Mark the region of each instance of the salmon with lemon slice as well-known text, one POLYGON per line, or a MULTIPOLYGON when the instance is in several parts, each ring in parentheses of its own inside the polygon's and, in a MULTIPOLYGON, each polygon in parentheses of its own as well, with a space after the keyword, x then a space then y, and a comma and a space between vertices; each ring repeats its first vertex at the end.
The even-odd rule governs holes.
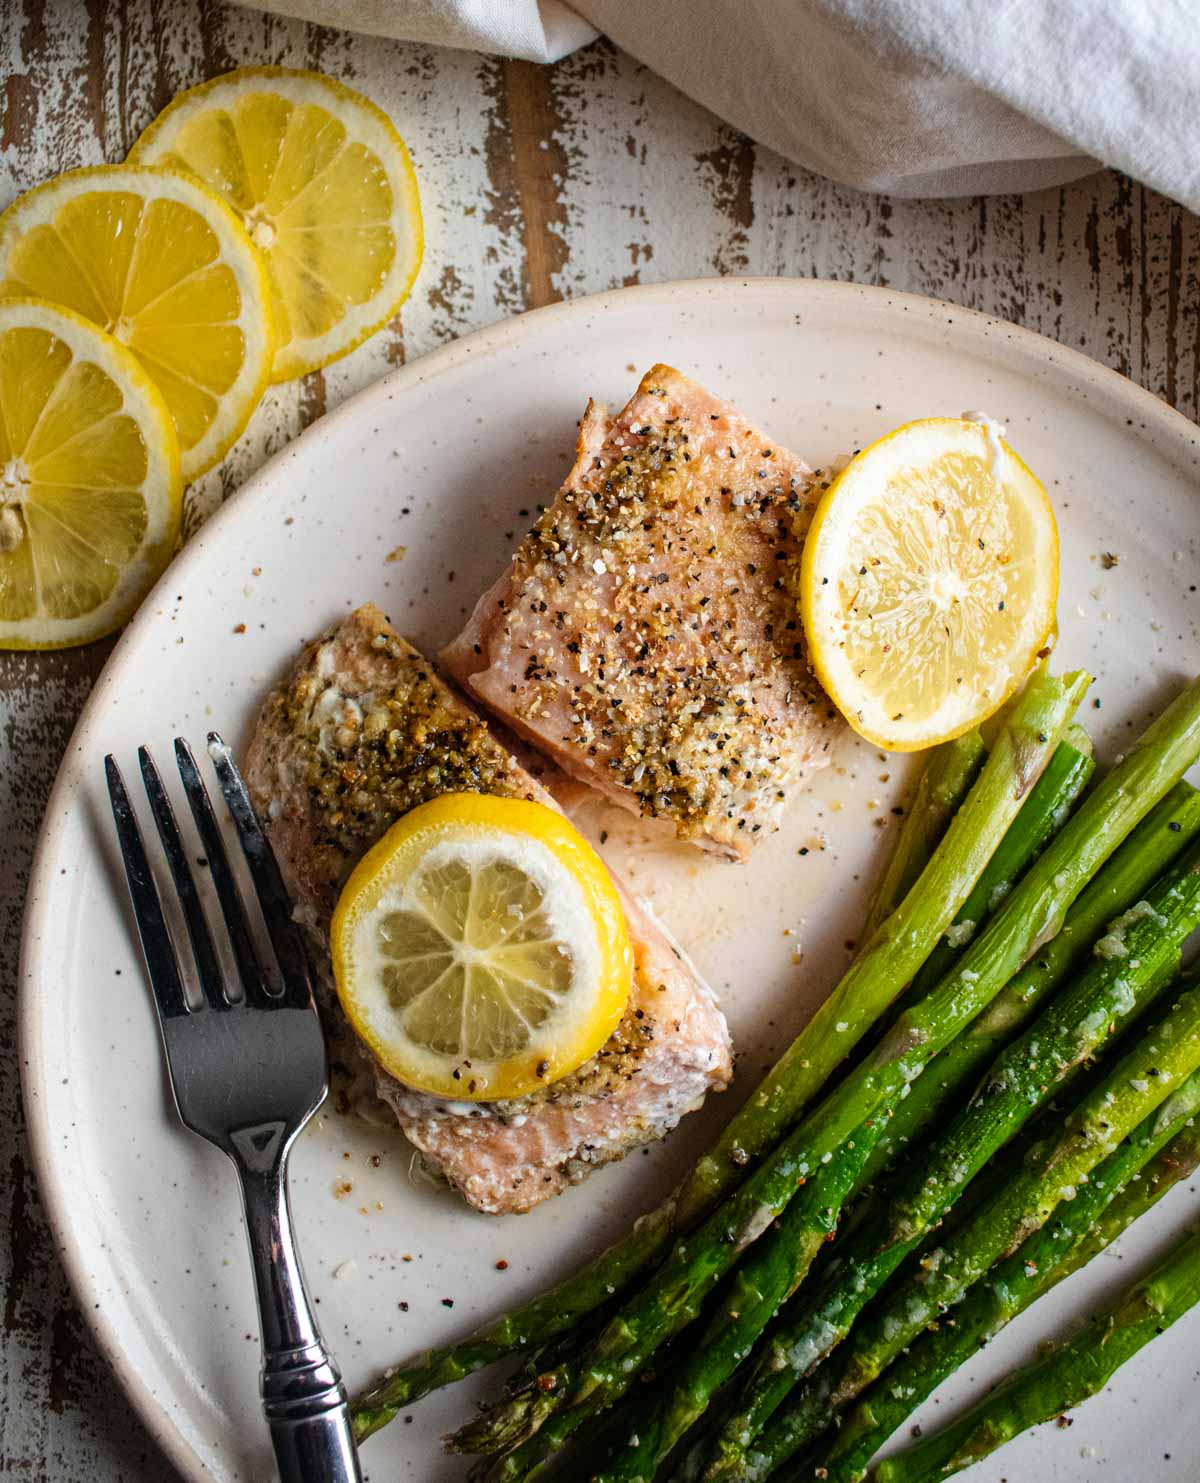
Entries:
MULTIPOLYGON (((475 794, 558 810, 545 786, 437 676, 426 660, 393 631, 377 608, 367 605, 304 649, 291 674, 265 701, 246 758, 246 778, 312 944, 323 982, 331 988, 329 933, 335 907, 354 868, 398 820, 446 795, 475 794)), ((598 1051, 566 1075, 525 1095, 494 1101, 460 1101, 401 1084, 351 1031, 331 994, 325 1005, 335 1057, 352 1073, 344 1093, 357 1110, 372 1117, 384 1103, 428 1165, 487 1214, 525 1211, 635 1147, 662 1137, 732 1075, 728 1029, 715 1000, 662 929, 634 900, 620 892, 633 956, 632 986, 616 1029, 598 1051)))
POLYGON ((463 687, 573 776, 636 814, 666 823, 679 836, 727 858, 742 859, 776 826, 784 804, 806 775, 825 764, 841 722, 811 673, 799 617, 787 584, 818 492, 806 463, 750 424, 739 412, 667 365, 655 365, 616 416, 591 403, 581 422, 575 462, 558 495, 520 546, 505 574, 480 599, 465 629, 441 657, 463 687))

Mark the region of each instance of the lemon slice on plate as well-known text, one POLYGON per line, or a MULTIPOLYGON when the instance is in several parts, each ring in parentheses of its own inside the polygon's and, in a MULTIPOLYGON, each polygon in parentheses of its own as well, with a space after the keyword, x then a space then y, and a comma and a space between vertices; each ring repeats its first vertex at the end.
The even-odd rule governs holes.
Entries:
POLYGON ((333 961, 339 999, 355 1031, 389 1072, 409 1086, 455 1099, 488 1100, 521 1096, 566 1075, 595 1053, 612 1034, 623 1012, 631 984, 632 956, 622 910, 613 884, 600 858, 562 815, 538 803, 474 794, 447 794, 406 814, 361 861, 344 888, 332 920, 333 961))
POLYGON ((179 531, 182 486, 177 442, 170 414, 160 393, 131 353, 80 316, 36 299, 0 300, 0 648, 45 649, 85 643, 113 631, 125 621, 170 559, 179 531))
POLYGON ((878 746, 897 751, 922 750, 970 729, 1001 706, 1023 681, 1054 628, 1060 549, 1054 516, 1043 486, 988 422, 938 418, 908 423, 864 450, 836 477, 818 504, 803 550, 799 578, 801 613, 815 674, 853 728, 878 746))
POLYGON ((132 149, 130 160, 187 169, 221 194, 242 218, 266 260, 274 291, 279 340, 272 380, 283 381, 325 365, 349 352, 393 316, 412 288, 423 254, 423 229, 416 179, 407 147, 387 116, 364 96, 319 73, 271 67, 242 68, 181 93, 147 128, 132 149))
POLYGON ((274 352, 274 333, 266 271, 238 218, 215 194, 178 172, 106 166, 70 171, 20 196, 0 217, 0 295, 35 295, 71 308, 130 347, 161 391, 175 420, 185 481, 195 479, 220 459, 244 429, 268 381, 274 352))

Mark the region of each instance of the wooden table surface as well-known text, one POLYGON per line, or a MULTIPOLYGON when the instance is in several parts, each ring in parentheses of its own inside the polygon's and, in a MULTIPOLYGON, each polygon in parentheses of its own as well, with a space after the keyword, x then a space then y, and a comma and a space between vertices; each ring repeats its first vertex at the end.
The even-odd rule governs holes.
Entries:
MULTIPOLYGON (((604 41, 550 68, 336 33, 197 0, 10 0, 0 8, 0 206, 58 169, 121 159, 140 130, 177 91, 237 65, 267 63, 322 69, 365 91, 389 112, 410 144, 420 174, 428 236, 427 257, 413 297, 395 324, 338 365, 271 392, 239 446, 188 495, 189 531, 301 428, 388 369, 481 325, 557 299, 626 284, 722 274, 799 275, 885 284, 954 301, 1035 329, 1120 370, 1193 418, 1200 416, 1200 219, 1114 171, 1032 196, 919 202, 865 196, 806 173, 745 139, 604 41)), ((24 1144, 15 1043, 17 953, 26 877, 42 809, 72 726, 109 648, 102 644, 60 655, 1 655, 0 907, 3 990, 0 994, 0 1293, 5 1313, 0 1365, 0 1471, 32 1480, 164 1479, 171 1474, 99 1359, 60 1269, 24 1144)), ((804 366, 781 369, 802 394, 804 366)))

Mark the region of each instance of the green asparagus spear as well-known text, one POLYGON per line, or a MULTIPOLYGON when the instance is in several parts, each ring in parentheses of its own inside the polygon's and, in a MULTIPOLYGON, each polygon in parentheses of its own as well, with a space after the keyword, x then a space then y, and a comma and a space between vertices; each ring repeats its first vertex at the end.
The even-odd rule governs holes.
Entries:
POLYGON ((955 917, 952 926, 934 948, 911 983, 908 993, 916 999, 931 990, 948 972, 980 927, 1008 894, 1019 875, 1063 824, 1095 770, 1091 740, 1080 726, 1072 724, 1017 817, 955 917))
MULTIPOLYGON (((973 731, 933 749, 919 777, 888 865, 875 888, 860 937, 865 943, 915 883, 979 773, 988 754, 978 732, 973 731)), ((514 1433, 537 1428, 536 1409, 541 1398, 554 1393, 567 1379, 557 1354, 529 1374, 526 1386, 512 1391, 506 1401, 457 1431, 450 1440, 455 1450, 471 1453, 500 1452, 512 1445, 514 1433)), ((1067 799, 1066 789, 1047 808, 1034 805, 1045 793, 1044 785, 1067 743, 1061 744, 995 853, 1003 851, 1017 828, 1024 826, 1028 814, 1053 814, 1067 799)), ((1072 725, 1067 734, 1079 742, 1078 752, 1091 756, 1091 743, 1083 729, 1072 725)), ((412 1400, 422 1391, 413 1366, 412 1400)), ((649 1437, 649 1426, 639 1427, 643 1438, 649 1437)), ((807 1269, 807 1260, 802 1246, 799 1257, 807 1269)), ((990 860, 984 876, 992 870, 990 860)), ((1073 776, 1073 765, 1065 770, 1073 776)))
POLYGON ((1075 1269, 1070 1259, 1084 1246, 1089 1232, 1138 1172, 1179 1135, 1196 1140, 1196 1129, 1186 1127, 1200 1108, 1200 1074, 1195 1074, 1146 1119, 1079 1187, 1075 1199, 1060 1206, 1051 1220, 974 1285, 953 1312, 953 1324, 942 1324, 920 1336, 858 1400, 833 1437, 788 1471, 798 1479, 812 1477, 819 1462, 825 1483, 860 1483, 877 1451, 925 1398, 1013 1319, 1075 1269))
MULTIPOLYGON (((865 943, 917 881, 986 760, 986 750, 977 730, 933 748, 915 788, 886 870, 875 888, 861 935, 865 943)), ((443 1362, 432 1354, 433 1363, 425 1364, 426 1356, 409 1366, 406 1387, 401 1390, 392 1379, 396 1408, 449 1381, 455 1358, 448 1354, 443 1362), (434 1378, 440 1363, 446 1379, 434 1378)), ((455 1446, 464 1452, 500 1451, 511 1441, 493 1413, 463 1427, 455 1436, 455 1446)), ((507 1333, 481 1333, 457 1348, 463 1376, 491 1362, 488 1351, 506 1352, 507 1333)), ((527 1376, 528 1385, 512 1394, 518 1397, 537 1387, 541 1394, 552 1393, 564 1379, 556 1356, 527 1376)), ((998 848, 1003 848, 1043 785, 1043 774, 998 848)), ((365 1401, 359 1401, 360 1434, 370 1434, 365 1401)), ((530 1314, 530 1329, 546 1330, 545 1314, 530 1314)), ((1090 740, 1081 728, 1072 727, 1088 744, 1077 749, 1090 754, 1090 740)), ((510 1331, 512 1320, 500 1320, 510 1331)))
MULTIPOLYGON (((747 1262, 732 1275, 730 1289, 699 1345, 703 1348, 711 1346, 718 1362, 731 1370, 741 1359, 773 1312, 802 1279, 824 1243, 833 1237, 844 1200, 861 1179, 862 1169, 878 1135, 877 1126, 865 1126, 804 1184, 768 1238, 758 1245, 747 1262)), ((546 1366, 519 1391, 460 1428, 445 1441, 451 1451, 490 1455, 504 1452, 535 1431, 555 1408, 565 1389, 580 1379, 579 1354, 572 1354, 563 1361, 546 1366)), ((619 1465, 632 1467, 634 1455, 649 1457, 657 1448, 669 1387, 652 1401, 640 1393, 636 1396, 636 1443, 619 1465)))
MULTIPOLYGON (((362 1439, 387 1424, 404 1405, 515 1350, 538 1344, 567 1329, 641 1275, 669 1249, 674 1234, 697 1223, 742 1176, 746 1165, 780 1138, 810 1098, 918 968, 967 895, 1064 732, 1089 680, 1082 673, 1054 679, 1041 667, 1033 673, 989 761, 912 892, 872 938, 832 994, 727 1127, 713 1153, 700 1159, 679 1190, 638 1222, 630 1234, 552 1290, 455 1345, 429 1351, 389 1375, 353 1405, 356 1435, 362 1439)), ((1172 758, 1189 723, 1177 706, 1166 747, 1151 747, 1156 769, 1172 758)), ((1200 699, 1194 724, 1200 734, 1200 699)))
MULTIPOLYGON (((713 1205, 746 1165, 775 1144, 782 1130, 792 1125, 834 1070, 918 970, 961 906, 1054 752, 1091 680, 1081 670, 1056 679, 1040 666, 1033 673, 971 791, 914 887, 874 934, 829 996, 708 1152, 701 1156, 679 1197, 677 1219, 685 1228, 713 1205)), ((1172 732, 1181 720, 1200 747, 1200 681, 1165 729, 1172 732)))
MULTIPOLYGON (((606 1326, 591 1349, 582 1376, 559 1411, 505 1461, 500 1478, 532 1476, 581 1423, 621 1396, 662 1341, 692 1320, 707 1293, 784 1209, 800 1183, 940 1049, 939 1031, 949 1039, 980 1008, 1035 944, 1038 932, 1055 918, 1058 899, 1068 904, 1094 870, 1180 774, 1200 742, 1200 683, 1194 696, 1172 707, 1066 827, 966 956, 987 963, 970 985, 950 985, 939 1017, 910 1040, 909 1011, 869 1062, 851 1074, 716 1211, 674 1246, 659 1271, 606 1326), (1032 882, 1035 910, 1029 921, 1015 922, 994 941, 995 929, 1011 919, 1032 882), (1083 818, 1098 800, 1098 817, 1083 818), (1144 777, 1147 789, 1129 785, 1144 777)), ((698 1183, 713 1188, 730 1165, 744 1164, 806 1099, 814 1071, 819 1085, 870 1022, 863 1001, 872 997, 877 1012, 903 986, 970 889, 950 886, 943 880, 962 848, 974 857, 972 816, 981 808, 988 822, 999 812, 1008 824, 1056 746, 1088 681, 1081 673, 1056 681, 1039 668, 1032 677, 974 788, 916 888, 886 924, 730 1126, 744 1128, 747 1140, 725 1134, 698 1183), (928 933, 929 891, 944 903, 937 935, 928 933), (945 911, 947 889, 954 903, 945 911)), ((972 885, 985 861, 971 867, 972 885)))
POLYGON ((932 750, 914 789, 889 860, 872 893, 861 934, 864 943, 870 939, 881 924, 894 911, 918 879, 983 765, 987 753, 978 731, 971 731, 932 750))
MULTIPOLYGON (((733 1315, 720 1314, 688 1360, 672 1397, 663 1396, 655 1415, 642 1403, 628 1422, 629 1431, 639 1443, 621 1450, 603 1477, 610 1482, 651 1478, 659 1462, 703 1412, 715 1390, 726 1381, 760 1335, 781 1301, 798 1286, 812 1259, 805 1246, 794 1239, 789 1221, 793 1206, 745 1265, 746 1283, 759 1297, 753 1304, 735 1291, 728 1305, 733 1315), (797 1270, 786 1270, 790 1259, 797 1270)), ((971 894, 977 919, 986 916, 990 894, 1007 891, 1066 817, 1093 770, 1089 740, 1079 727, 1071 727, 1080 748, 1061 742, 971 894)), ((861 1128, 854 1138, 860 1151, 865 1142, 861 1128)), ((872 1145, 877 1139, 878 1122, 872 1125, 872 1145)), ((1022 1101, 1021 1112, 1028 1116, 1028 1108, 1022 1101)))
POLYGON ((1154 1159, 1136 1181, 1129 1184, 1114 1200, 1074 1249, 1065 1255, 1054 1272, 1052 1282, 1056 1284, 1072 1274, 1110 1245, 1137 1219, 1180 1182, 1192 1176, 1200 1166, 1200 1118, 1176 1136, 1154 1159))
POLYGON ((555 1408, 562 1391, 574 1383, 586 1341, 578 1343, 553 1343, 546 1347, 551 1350, 523 1382, 507 1389, 500 1399, 484 1406, 480 1414, 443 1439, 446 1451, 470 1454, 493 1455, 509 1451, 538 1429, 555 1408))
POLYGON ((507 1355, 545 1342, 571 1328, 578 1320, 606 1304, 613 1295, 624 1290, 660 1256, 669 1241, 674 1203, 670 1201, 637 1221, 629 1234, 594 1261, 551 1290, 485 1325, 464 1340, 426 1351, 402 1367, 384 1376, 376 1386, 351 1402, 355 1436, 359 1442, 388 1424, 405 1407, 430 1392, 464 1378, 507 1355))
MULTIPOLYGON (((776 1332, 751 1374, 744 1402, 721 1434, 708 1478, 740 1477, 752 1442, 797 1382, 845 1337, 863 1309, 990 1159, 1079 1066, 1098 1052, 1114 1029, 1140 1010, 1176 975, 1182 944, 1200 922, 1200 844, 1194 844, 1110 934, 1110 956, 1097 958, 993 1064, 975 1097, 930 1147, 922 1148, 904 1178, 852 1236, 835 1272, 776 1332)), ((789 1410, 788 1442, 798 1447, 823 1427, 825 1379, 805 1388, 789 1410)))
POLYGON ((889 1031, 906 1003, 922 996, 940 980, 1025 869, 1068 816, 1094 771, 1091 740, 1081 726, 1072 725, 968 896, 949 927, 911 983, 873 1025, 857 1051, 855 1061, 865 1059, 889 1031), (929 965, 936 960, 938 971, 931 974, 929 965))
POLYGON ((1080 964, 1107 922, 1127 912, 1200 830, 1200 792, 1182 781, 1150 812, 1080 896, 1068 914, 1061 931, 1016 974, 982 1014, 927 1068, 883 1129, 865 1171, 864 1182, 869 1183, 960 1094, 972 1086, 999 1050, 1028 1024, 1070 971, 1080 964))
POLYGON ((943 1311, 954 1304, 998 1260, 1012 1252, 1047 1221, 1061 1201, 1074 1199, 1079 1185, 1156 1108, 1200 1066, 1200 987, 1184 990, 1164 1020, 1145 1033, 1096 1089, 1090 1092, 1069 1116, 1063 1130, 1032 1153, 1019 1173, 998 1189, 951 1237, 902 1274, 856 1332, 849 1346, 773 1418, 754 1444, 752 1477, 765 1477, 823 1429, 830 1416, 853 1400, 943 1311))
MULTIPOLYGON (((1072 725, 969 895, 945 933, 911 983, 874 1024, 852 1060, 841 1071, 866 1058, 886 1035, 905 1006, 935 987, 1031 861, 1068 816, 1094 771, 1091 739, 1081 727, 1072 725)), ((895 1140, 880 1140, 876 1147, 875 1168, 888 1157, 885 1150, 895 1140)))
MULTIPOLYGON (((754 1305, 739 1299, 731 1304, 740 1319, 719 1337, 707 1336, 698 1347, 697 1362, 703 1356, 707 1381, 683 1381, 674 1419, 649 1416, 649 1404, 641 1395, 629 1429, 639 1437, 639 1447, 623 1453, 619 1465, 634 1477, 655 1444, 665 1452, 708 1402, 702 1398, 734 1368, 780 1303, 806 1273, 813 1257, 806 1241, 794 1239, 791 1226, 772 1234, 745 1279, 748 1289, 762 1294, 754 1305), (785 1270, 790 1259, 794 1271, 785 1270)), ((986 915, 986 901, 1004 895, 1064 820, 1093 772, 1090 737, 1074 724, 1067 731, 1072 740, 1060 743, 967 899, 977 920, 986 915)), ((448 1443, 456 1451, 489 1454, 503 1452, 536 1427, 556 1406, 563 1387, 570 1383, 570 1372, 557 1357, 535 1368, 521 1388, 511 1387, 507 1396, 453 1434, 448 1443)), ((965 763, 973 776, 984 755, 977 745, 952 753, 953 742, 943 750, 954 759, 960 782, 965 763)), ((880 1124, 876 1123, 856 1140, 860 1155, 876 1143, 880 1124)), ((935 787, 943 788, 946 768, 935 769, 935 787)), ((819 1208, 837 1209, 848 1190, 832 1205, 823 1197, 819 1208)), ((859 1159, 854 1190, 864 1183, 859 1159)), ((797 1212, 797 1230, 803 1230, 806 1214, 797 1212)), ((658 1403, 667 1404, 660 1386, 658 1403)), ((841 1160, 832 1175, 841 1176, 841 1160)))
POLYGON ((1031 1426, 1053 1419, 1101 1391, 1123 1363, 1200 1301, 1200 1231, 1183 1238, 1155 1270, 1095 1317, 1074 1337, 1031 1366, 1020 1371, 955 1422, 910 1449, 877 1465, 870 1474, 871 1483, 933 1483, 977 1462, 1031 1426))
MULTIPOLYGON (((591 1350, 582 1379, 538 1435, 521 1444, 496 1476, 505 1480, 535 1475, 578 1426, 623 1394, 662 1341, 692 1320, 699 1302, 748 1245, 762 1233, 791 1197, 797 1179, 812 1171, 813 1160, 833 1151, 861 1122, 892 1102, 938 1051, 977 1015, 1029 953, 1058 930, 1064 913, 1101 862, 1177 779, 1195 754, 1200 737, 1200 681, 1181 695, 1088 799, 1000 909, 984 934, 969 948, 957 970, 926 999, 907 1009, 881 1048, 831 1092, 822 1105, 783 1141, 769 1160, 699 1229, 679 1242, 652 1280, 611 1320, 591 1350)), ((1003 736, 980 781, 1004 749, 1003 736)))
POLYGON ((683 1371, 683 1379, 648 1403, 638 1396, 631 1424, 608 1465, 594 1475, 594 1483, 640 1480, 650 1483, 661 1461, 704 1410, 713 1391, 737 1367, 778 1307, 803 1279, 823 1244, 834 1237, 841 1207, 859 1179, 877 1134, 875 1127, 865 1127, 847 1140, 795 1197, 772 1232, 755 1246, 748 1259, 733 1273, 728 1288, 683 1371))

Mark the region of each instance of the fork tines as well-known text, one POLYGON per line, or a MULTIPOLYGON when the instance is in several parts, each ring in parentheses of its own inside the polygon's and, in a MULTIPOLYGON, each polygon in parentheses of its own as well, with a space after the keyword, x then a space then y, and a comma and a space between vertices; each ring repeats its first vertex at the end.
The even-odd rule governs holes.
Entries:
MULTIPOLYGON (((260 827, 243 780, 224 741, 214 732, 208 736, 208 751, 244 855, 283 981, 282 993, 273 992, 253 940, 245 908, 206 785, 190 745, 181 737, 174 744, 177 766, 213 882, 240 983, 241 998, 250 1008, 307 1007, 312 1003, 307 961, 275 857, 260 827)), ((107 782, 138 929, 160 1013, 167 1019, 189 1011, 180 964, 138 823, 119 767, 111 754, 105 760, 107 782)), ((238 1003, 237 986, 227 982, 171 801, 149 749, 143 746, 137 751, 142 779, 183 917, 205 1006, 223 1011, 238 1003)))

